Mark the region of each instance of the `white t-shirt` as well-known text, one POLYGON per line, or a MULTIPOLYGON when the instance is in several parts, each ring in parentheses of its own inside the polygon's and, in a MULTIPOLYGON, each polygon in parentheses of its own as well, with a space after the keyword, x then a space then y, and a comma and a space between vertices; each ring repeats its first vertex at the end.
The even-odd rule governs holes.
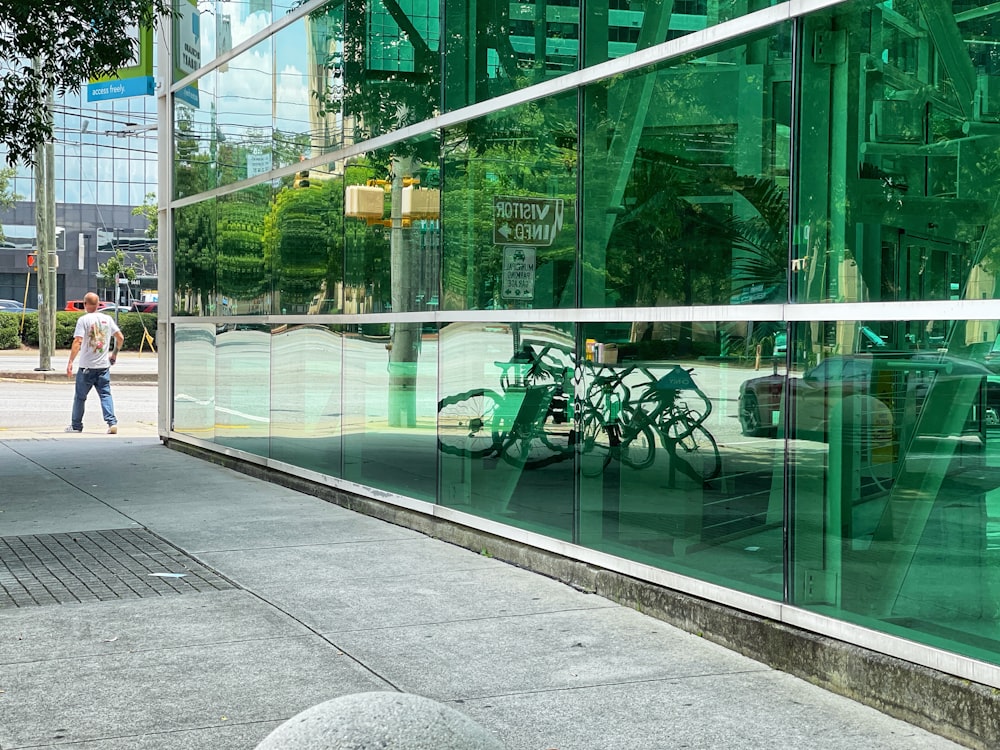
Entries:
POLYGON ((78 319, 73 336, 82 338, 78 362, 81 369, 102 369, 110 367, 109 355, 114 345, 114 336, 120 329, 113 319, 108 315, 98 312, 84 314, 78 319))

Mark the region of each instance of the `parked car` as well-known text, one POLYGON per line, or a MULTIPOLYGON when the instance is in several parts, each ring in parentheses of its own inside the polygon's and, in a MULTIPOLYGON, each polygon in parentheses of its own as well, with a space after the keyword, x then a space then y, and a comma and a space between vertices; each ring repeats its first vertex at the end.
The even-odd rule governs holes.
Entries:
MULTIPOLYGON (((81 312, 85 311, 83 300, 68 300, 64 308, 65 311, 81 312)), ((114 303, 109 301, 101 301, 98 306, 98 310, 103 310, 114 305, 114 303)))
MULTIPOLYGON (((878 349, 870 352, 830 356, 799 377, 775 374, 749 379, 740 385, 738 413, 743 434, 749 436, 775 436, 784 408, 784 389, 787 382, 790 390, 789 408, 792 413, 795 437, 825 441, 828 437, 831 418, 837 406, 850 399, 854 401, 871 429, 890 430, 905 418, 916 420, 931 389, 948 385, 955 389, 966 378, 975 378, 979 389, 973 399, 961 401, 961 408, 968 409, 969 415, 961 432, 982 434, 983 428, 996 426, 1000 409, 1000 384, 996 375, 979 362, 929 351, 889 351, 878 349), (908 414, 903 405, 906 399, 912 399, 913 410, 908 414)), ((945 400, 940 406, 944 411, 921 423, 921 433, 925 435, 946 435, 946 418, 951 410, 945 400)))
POLYGON ((22 303, 16 300, 4 299, 0 299, 0 312, 37 312, 37 310, 33 308, 25 308, 22 303))
POLYGON ((148 313, 156 313, 158 306, 157 302, 136 301, 131 304, 130 311, 148 313))

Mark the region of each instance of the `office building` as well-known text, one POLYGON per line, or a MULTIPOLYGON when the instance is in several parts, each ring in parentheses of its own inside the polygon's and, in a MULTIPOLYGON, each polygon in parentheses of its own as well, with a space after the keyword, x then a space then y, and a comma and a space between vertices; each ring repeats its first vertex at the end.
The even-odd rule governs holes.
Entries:
MULTIPOLYGON (((155 239, 147 237, 147 219, 133 210, 147 203, 155 205, 157 185, 156 102, 152 96, 105 101, 87 102, 86 90, 66 92, 55 99, 53 110, 54 193, 55 199, 57 270, 56 308, 60 311, 68 300, 80 299, 88 291, 98 291, 105 299, 115 299, 114 289, 104 284, 99 269, 120 248, 138 277, 126 294, 136 298, 157 294, 158 262, 155 239)), ((0 212, 3 240, 0 244, 0 298, 17 300, 32 308, 39 307, 36 267, 28 266, 28 255, 37 252, 35 205, 35 174, 32 166, 18 165, 8 187, 18 198, 13 207, 0 212)))

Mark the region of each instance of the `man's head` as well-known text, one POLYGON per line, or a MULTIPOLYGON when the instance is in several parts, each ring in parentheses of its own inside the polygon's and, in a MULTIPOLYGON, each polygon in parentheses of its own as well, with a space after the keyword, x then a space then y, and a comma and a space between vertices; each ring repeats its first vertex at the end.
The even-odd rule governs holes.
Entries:
POLYGON ((100 302, 100 299, 96 293, 90 292, 85 295, 83 301, 85 310, 89 313, 97 310, 100 302))

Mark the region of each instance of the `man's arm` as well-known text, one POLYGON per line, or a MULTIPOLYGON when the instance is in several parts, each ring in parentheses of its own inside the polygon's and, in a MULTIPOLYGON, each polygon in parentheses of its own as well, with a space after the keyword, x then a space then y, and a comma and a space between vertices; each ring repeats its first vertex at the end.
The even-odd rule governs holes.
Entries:
POLYGON ((114 335, 116 345, 114 349, 110 354, 109 359, 112 365, 115 363, 118 352, 122 350, 124 343, 124 336, 121 331, 117 331, 114 335))
POLYGON ((68 377, 72 377, 73 363, 75 359, 78 355, 82 344, 82 337, 76 336, 78 337, 74 337, 67 365, 66 373, 68 377))

